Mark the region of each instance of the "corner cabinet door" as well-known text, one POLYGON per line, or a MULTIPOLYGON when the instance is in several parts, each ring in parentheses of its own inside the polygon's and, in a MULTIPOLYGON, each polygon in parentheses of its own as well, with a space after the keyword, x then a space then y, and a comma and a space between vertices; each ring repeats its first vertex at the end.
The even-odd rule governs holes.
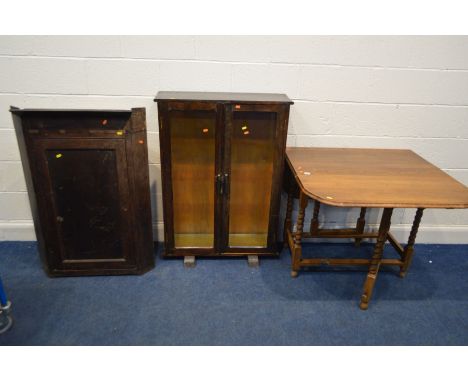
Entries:
POLYGON ((45 242, 50 246, 45 250, 50 270, 100 270, 132 269, 135 265, 135 259, 132 255, 131 243, 130 200, 126 161, 125 139, 37 139, 34 143, 35 188, 40 209, 43 213, 40 220, 48 237, 45 242))
POLYGON ((252 253, 277 252, 277 233, 280 187, 286 135, 285 119, 287 109, 282 105, 226 104, 226 132, 224 165, 227 181, 227 193, 224 201, 226 213, 224 231, 225 252, 252 253))
POLYGON ((166 255, 183 255, 187 254, 212 255, 218 253, 219 227, 218 221, 220 212, 217 182, 217 176, 219 172, 221 132, 219 128, 220 117, 218 104, 206 102, 174 102, 163 102, 159 106, 161 160, 163 187, 166 255))

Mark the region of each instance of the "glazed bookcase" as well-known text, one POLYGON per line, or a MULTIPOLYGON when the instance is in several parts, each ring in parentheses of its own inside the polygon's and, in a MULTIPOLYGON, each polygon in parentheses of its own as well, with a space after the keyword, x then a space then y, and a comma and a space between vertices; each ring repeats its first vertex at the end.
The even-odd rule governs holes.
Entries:
POLYGON ((293 101, 281 94, 217 93, 178 92, 159 92, 155 99, 158 104, 162 177, 165 247, 165 256, 225 256, 276 255, 278 250, 277 236, 280 190, 288 125, 289 108, 293 101))

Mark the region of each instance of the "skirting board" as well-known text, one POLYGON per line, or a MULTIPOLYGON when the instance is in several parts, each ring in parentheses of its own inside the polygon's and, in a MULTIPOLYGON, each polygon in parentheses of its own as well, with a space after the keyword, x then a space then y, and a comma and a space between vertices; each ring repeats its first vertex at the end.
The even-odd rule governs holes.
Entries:
MULTIPOLYGON (((416 243, 445 244, 468 244, 468 225, 444 226, 428 226, 420 225, 418 233, 416 243)), ((32 222, 24 221, 19 222, 5 221, 0 223, 0 241, 35 241, 36 238, 32 222)), ((391 231, 400 242, 405 243, 411 229, 411 225, 399 224, 392 226, 391 231)), ((163 232, 163 222, 158 223, 153 223, 153 235, 154 241, 162 242, 164 237, 163 232)), ((351 239, 312 239, 312 241, 331 242, 342 242, 351 241, 351 239)), ((366 225, 366 229, 377 230, 378 226, 374 224, 366 225)), ((334 226, 327 226, 323 228, 339 228, 334 226)), ((310 228, 306 225, 303 230, 307 231, 310 228)))

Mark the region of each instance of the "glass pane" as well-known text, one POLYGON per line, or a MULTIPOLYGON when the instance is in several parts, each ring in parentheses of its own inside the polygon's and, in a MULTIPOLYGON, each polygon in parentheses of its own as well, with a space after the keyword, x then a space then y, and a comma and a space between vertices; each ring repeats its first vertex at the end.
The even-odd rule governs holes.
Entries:
POLYGON ((234 112, 233 119, 233 127, 231 145, 231 163, 229 229, 229 247, 267 247, 269 215, 271 193, 276 129, 276 113, 266 112, 234 112))
POLYGON ((175 247, 214 247, 214 226, 215 150, 215 136, 216 114, 212 111, 171 111, 170 116, 170 122, 173 200, 174 229, 175 237, 175 247))
POLYGON ((118 179, 116 157, 115 151, 111 150, 81 149, 73 149, 59 150, 51 149, 45 151, 57 210, 57 219, 60 225, 63 241, 65 258, 72 260, 81 260, 97 258, 102 259, 122 258, 122 246, 120 220, 120 207, 118 188, 118 179))

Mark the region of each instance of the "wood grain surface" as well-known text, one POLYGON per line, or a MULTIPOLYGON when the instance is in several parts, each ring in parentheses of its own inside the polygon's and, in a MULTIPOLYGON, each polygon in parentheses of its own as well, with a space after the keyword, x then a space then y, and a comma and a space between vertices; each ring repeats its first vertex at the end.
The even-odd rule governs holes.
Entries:
POLYGON ((390 149, 330 148, 313 148, 291 147, 286 150, 288 164, 303 192, 312 198, 328 205, 348 207, 427 208, 468 208, 468 188, 441 170, 410 150, 390 149))

